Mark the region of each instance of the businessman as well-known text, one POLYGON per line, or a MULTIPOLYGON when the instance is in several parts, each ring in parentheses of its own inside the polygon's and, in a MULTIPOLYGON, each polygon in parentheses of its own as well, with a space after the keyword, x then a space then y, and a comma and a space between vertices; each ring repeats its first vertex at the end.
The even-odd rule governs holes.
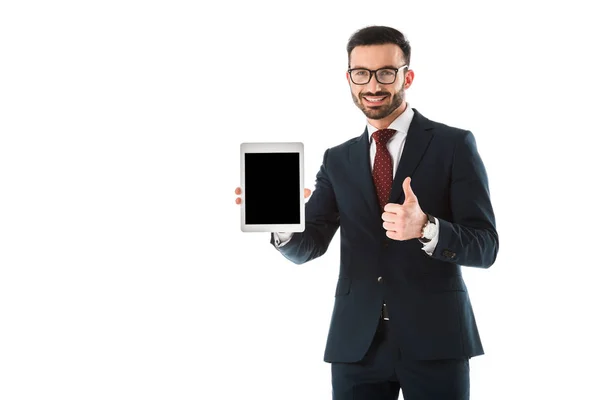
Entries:
POLYGON ((340 268, 324 360, 331 364, 333 400, 397 400, 401 389, 405 400, 469 400, 469 359, 484 353, 466 286, 461 275, 461 267, 489 268, 495 262, 500 246, 486 172, 472 132, 430 120, 406 102, 405 94, 415 78, 410 66, 411 46, 402 33, 390 27, 372 26, 356 31, 347 42, 348 68, 346 75, 354 103, 366 115, 366 127, 362 134, 325 151, 314 190, 306 204, 306 227, 303 233, 272 233, 271 243, 284 257, 299 265, 324 255, 336 231, 340 228, 340 268))

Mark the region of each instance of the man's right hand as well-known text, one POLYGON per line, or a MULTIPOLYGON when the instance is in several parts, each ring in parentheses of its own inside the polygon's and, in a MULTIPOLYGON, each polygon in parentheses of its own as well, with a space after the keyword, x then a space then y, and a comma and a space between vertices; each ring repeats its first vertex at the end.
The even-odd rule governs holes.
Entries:
MULTIPOLYGON (((307 198, 310 196, 311 192, 311 190, 306 188, 304 190, 304 197, 307 198)), ((237 195, 241 195, 242 192, 240 187, 237 187, 235 190, 235 194, 237 195)), ((241 204, 242 200, 240 197, 237 197, 235 201, 236 201, 236 204, 241 204)))

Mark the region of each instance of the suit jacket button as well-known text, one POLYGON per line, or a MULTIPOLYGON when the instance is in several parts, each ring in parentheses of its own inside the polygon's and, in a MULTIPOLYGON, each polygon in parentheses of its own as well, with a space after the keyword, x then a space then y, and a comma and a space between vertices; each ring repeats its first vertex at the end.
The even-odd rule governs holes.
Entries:
POLYGON ((378 282, 381 283, 383 279, 380 275, 377 279, 378 282))

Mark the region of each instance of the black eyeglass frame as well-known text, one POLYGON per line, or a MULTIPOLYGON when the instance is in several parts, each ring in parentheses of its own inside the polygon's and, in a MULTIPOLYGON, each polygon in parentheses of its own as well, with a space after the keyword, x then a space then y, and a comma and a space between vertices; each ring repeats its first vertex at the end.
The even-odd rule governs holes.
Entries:
POLYGON ((375 70, 370 70, 366 68, 356 68, 348 69, 347 71, 349 75, 352 82, 357 85, 364 85, 368 84, 374 75, 377 81, 381 84, 394 84, 397 78, 397 74, 401 69, 408 68, 406 64, 398 68, 392 68, 386 67, 375 70), (380 81, 377 76, 377 72, 381 70, 393 70, 395 73, 393 82, 385 83, 380 81), (352 72, 358 70, 363 70, 369 72, 369 76, 368 80, 364 83, 356 83, 352 77, 352 72))

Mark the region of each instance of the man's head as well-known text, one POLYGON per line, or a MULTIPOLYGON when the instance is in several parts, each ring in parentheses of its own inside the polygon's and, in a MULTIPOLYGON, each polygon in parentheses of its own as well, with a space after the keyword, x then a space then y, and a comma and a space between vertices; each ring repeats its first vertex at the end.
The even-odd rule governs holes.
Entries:
POLYGON ((410 45, 402 33, 393 28, 382 26, 370 26, 355 32, 349 40, 347 45, 348 59, 348 67, 347 78, 355 104, 362 110, 369 120, 374 120, 386 126, 391 122, 404 110, 405 100, 404 90, 411 86, 415 73, 409 69, 411 50, 410 45))

